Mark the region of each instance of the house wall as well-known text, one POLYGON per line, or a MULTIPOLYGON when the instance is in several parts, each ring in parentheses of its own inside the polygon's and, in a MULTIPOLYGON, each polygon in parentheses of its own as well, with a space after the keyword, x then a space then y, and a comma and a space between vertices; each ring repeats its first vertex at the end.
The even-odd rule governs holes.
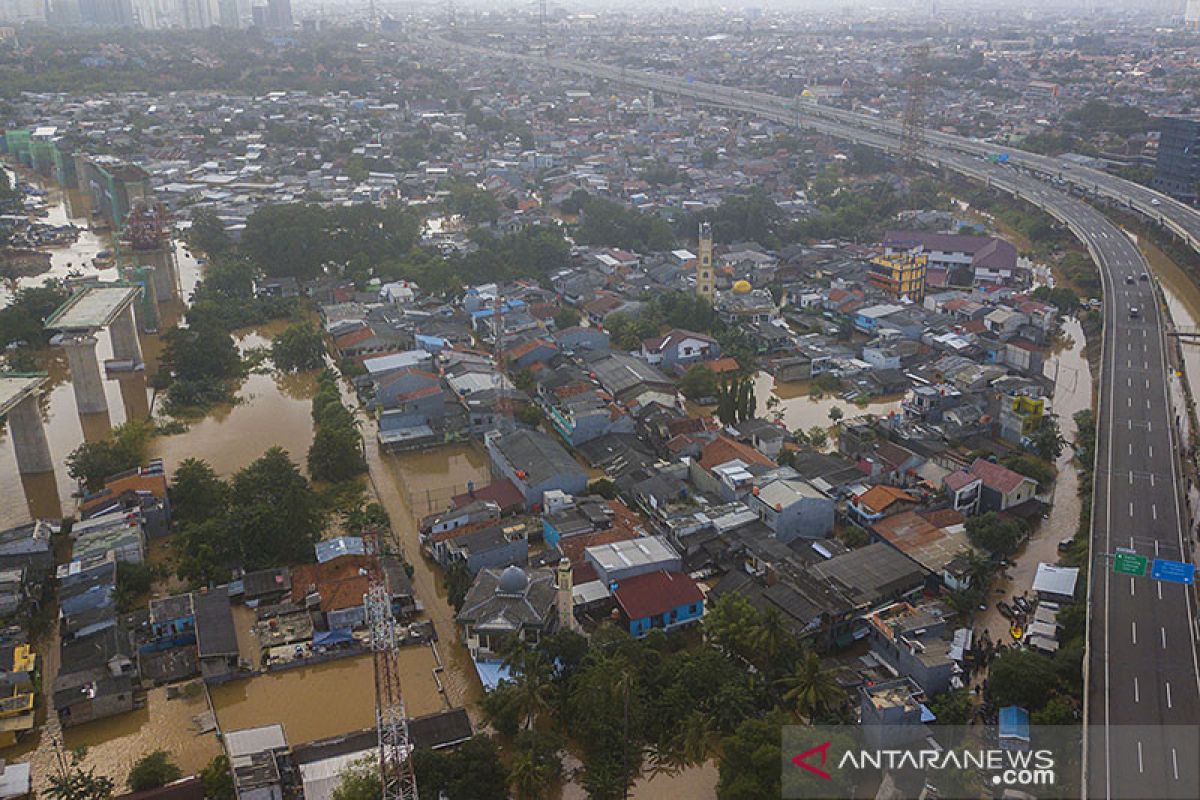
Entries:
POLYGON ((697 603, 681 605, 664 614, 633 620, 628 620, 628 629, 631 635, 638 638, 644 636, 656 627, 665 630, 669 630, 702 619, 704 611, 704 601, 697 601, 697 603))
POLYGON ((528 562, 528 542, 526 538, 522 537, 504 545, 481 552, 468 554, 467 565, 472 575, 477 574, 482 568, 489 567, 500 568, 515 564, 522 565, 528 562))

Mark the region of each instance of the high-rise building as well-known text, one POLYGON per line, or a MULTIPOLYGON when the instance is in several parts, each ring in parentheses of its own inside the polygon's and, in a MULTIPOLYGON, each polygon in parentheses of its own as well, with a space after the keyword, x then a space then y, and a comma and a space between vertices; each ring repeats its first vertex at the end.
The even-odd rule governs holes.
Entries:
POLYGON ((134 23, 134 14, 131 0, 78 0, 80 18, 83 25, 98 27, 131 27, 134 23))
POLYGON ((47 3, 43 0, 0 0, 0 23, 18 24, 27 22, 38 23, 47 22, 47 3))
POLYGON ((713 261, 713 242, 710 222, 705 221, 700 224, 699 235, 698 257, 695 290, 697 295, 712 303, 715 298, 715 275, 713 261))
POLYGON ((1191 31, 1200 31, 1200 0, 1187 0, 1185 8, 1184 17, 1185 24, 1191 31))
POLYGON ((1198 190, 1200 183, 1200 117, 1194 116, 1165 117, 1162 121, 1153 188, 1186 202, 1195 203, 1200 197, 1198 190))

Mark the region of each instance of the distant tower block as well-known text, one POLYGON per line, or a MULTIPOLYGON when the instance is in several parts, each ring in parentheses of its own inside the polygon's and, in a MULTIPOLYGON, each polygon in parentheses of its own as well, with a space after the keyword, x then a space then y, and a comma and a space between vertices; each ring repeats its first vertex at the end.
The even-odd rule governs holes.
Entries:
POLYGON ((710 223, 706 221, 700 224, 699 233, 698 260, 696 278, 696 294, 711 303, 715 300, 715 277, 713 263, 713 242, 710 223))
POLYGON ((1184 17, 1186 27, 1193 32, 1200 30, 1200 0, 1187 0, 1184 17))
POLYGON ((0 372, 0 416, 6 419, 16 458, 18 472, 22 475, 48 473, 53 470, 53 463, 37 400, 38 393, 47 380, 45 373, 10 373, 0 372))

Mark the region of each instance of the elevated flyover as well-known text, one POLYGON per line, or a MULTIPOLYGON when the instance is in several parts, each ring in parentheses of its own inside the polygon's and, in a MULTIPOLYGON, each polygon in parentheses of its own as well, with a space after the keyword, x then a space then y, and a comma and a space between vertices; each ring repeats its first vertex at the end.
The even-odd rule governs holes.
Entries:
POLYGON ((131 370, 142 364, 142 354, 132 307, 142 291, 141 286, 126 284, 96 284, 82 289, 74 294, 44 322, 45 329, 59 333, 60 345, 66 350, 78 412, 82 414, 106 414, 108 407, 96 352, 97 343, 96 332, 108 327, 115 362, 131 370))
MULTIPOLYGON (((1163 321, 1153 287, 1136 279, 1150 267, 1134 243, 1098 210, 1026 172, 1050 173, 1050 165, 1032 157, 1009 158, 1027 171, 1002 167, 980 158, 997 147, 930 132, 923 158, 933 166, 949 169, 1033 204, 1063 223, 1086 247, 1099 268, 1104 287, 1104 324, 1092 521, 1085 720, 1089 725, 1085 751, 1086 797, 1123 798, 1200 798, 1200 758, 1193 734, 1200 719, 1200 668, 1197 664, 1194 596, 1189 586, 1114 576, 1109 561, 1118 546, 1152 558, 1191 560, 1178 470, 1176 429, 1168 392, 1163 321), (1135 305, 1145 312, 1133 318, 1128 308, 1135 305)), ((853 141, 892 153, 901 153, 900 125, 767 94, 621 68, 557 58, 530 57, 437 40, 442 45, 679 96, 853 141)), ((1180 226, 1193 224, 1200 233, 1200 216, 1143 187, 1095 179, 1082 171, 1096 193, 1116 192, 1112 199, 1140 211, 1165 208, 1180 226)))

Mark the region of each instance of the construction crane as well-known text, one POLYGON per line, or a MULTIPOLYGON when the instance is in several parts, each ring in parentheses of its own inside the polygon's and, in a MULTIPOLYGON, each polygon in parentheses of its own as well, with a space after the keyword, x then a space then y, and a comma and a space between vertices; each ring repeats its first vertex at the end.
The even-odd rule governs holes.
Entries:
POLYGON ((364 599, 365 614, 374 661, 376 700, 378 753, 383 800, 419 800, 402 689, 395 620, 383 566, 379 534, 373 533, 364 537, 368 552, 373 558, 370 568, 369 587, 364 599))

